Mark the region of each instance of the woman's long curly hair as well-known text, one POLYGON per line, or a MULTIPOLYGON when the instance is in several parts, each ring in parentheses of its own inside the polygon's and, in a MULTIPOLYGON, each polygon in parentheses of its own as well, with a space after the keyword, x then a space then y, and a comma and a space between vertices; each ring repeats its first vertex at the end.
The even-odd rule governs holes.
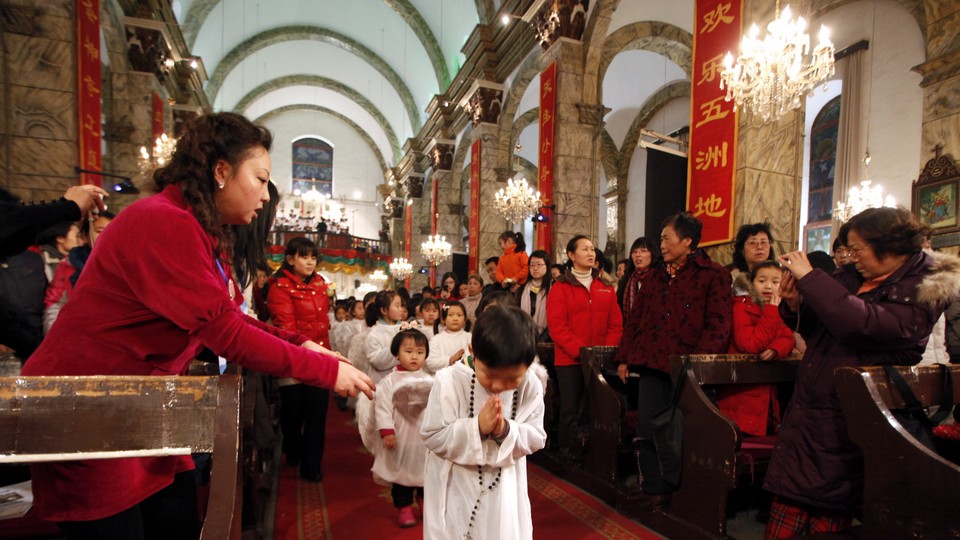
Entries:
POLYGON ((217 240, 221 254, 229 260, 232 255, 234 235, 230 227, 221 224, 221 216, 215 202, 217 183, 214 177, 214 169, 218 162, 223 160, 236 170, 259 146, 269 152, 272 145, 272 135, 266 128, 254 124, 242 115, 226 112, 197 116, 187 124, 168 165, 155 171, 153 178, 156 189, 160 191, 170 185, 179 185, 185 201, 204 230, 217 240))

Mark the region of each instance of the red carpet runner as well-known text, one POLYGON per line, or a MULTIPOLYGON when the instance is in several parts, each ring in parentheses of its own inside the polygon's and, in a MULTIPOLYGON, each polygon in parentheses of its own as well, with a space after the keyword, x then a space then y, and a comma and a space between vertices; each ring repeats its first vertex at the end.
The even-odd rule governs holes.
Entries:
MULTIPOLYGON (((396 512, 391 503, 389 489, 374 484, 369 471, 373 459, 363 448, 351 414, 339 411, 331 405, 327 425, 327 440, 324 461, 325 482, 316 484, 299 480, 296 468, 284 466, 281 472, 275 522, 274 540, 357 539, 420 539, 423 535, 421 523, 410 529, 400 529, 396 523, 396 512)), ((629 520, 591 496, 537 467, 527 464, 534 526, 534 539, 597 539, 622 540, 633 539, 656 539, 661 537, 637 523, 629 520)))

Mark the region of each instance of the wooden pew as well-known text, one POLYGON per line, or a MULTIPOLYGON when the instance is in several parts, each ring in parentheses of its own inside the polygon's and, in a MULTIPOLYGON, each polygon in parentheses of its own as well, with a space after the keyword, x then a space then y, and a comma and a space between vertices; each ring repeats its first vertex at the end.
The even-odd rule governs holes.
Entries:
POLYGON ((621 382, 609 380, 611 373, 615 376, 618 364, 615 359, 617 347, 603 346, 581 348, 581 364, 584 370, 587 399, 589 405, 590 437, 584 464, 585 470, 604 481, 616 484, 622 480, 618 474, 619 457, 621 453, 633 451, 631 442, 636 433, 627 424, 627 408, 620 390, 621 382))
POLYGON ((201 540, 239 539, 241 534, 241 506, 238 458, 240 438, 240 377, 227 375, 216 377, 34 377, 0 378, 0 463, 18 463, 145 456, 183 455, 212 451, 213 459, 208 510, 202 526, 201 540))
MULTIPOLYGON (((681 384, 679 406, 684 416, 684 450, 681 486, 672 496, 669 504, 658 510, 686 528, 686 533, 676 537, 726 538, 726 512, 728 495, 737 485, 738 474, 754 465, 743 447, 744 439, 735 423, 723 415, 703 390, 702 385, 719 385, 794 382, 800 361, 798 357, 768 362, 760 362, 755 355, 689 355, 691 367, 681 384)), ((675 382, 685 357, 677 356, 671 358, 672 376, 675 382)), ((772 443, 765 441, 764 446, 772 447, 772 443)))
MULTIPOLYGON (((859 368, 838 368, 835 373, 838 394, 848 425, 849 435, 862 448, 865 465, 865 486, 861 538, 960 538, 960 468, 919 443, 894 417, 891 410, 904 408, 902 398, 881 367, 859 368)), ((940 404, 944 371, 932 366, 897 368, 923 406, 940 404)), ((953 381, 955 404, 960 402, 960 365, 950 365, 949 371, 953 381)))

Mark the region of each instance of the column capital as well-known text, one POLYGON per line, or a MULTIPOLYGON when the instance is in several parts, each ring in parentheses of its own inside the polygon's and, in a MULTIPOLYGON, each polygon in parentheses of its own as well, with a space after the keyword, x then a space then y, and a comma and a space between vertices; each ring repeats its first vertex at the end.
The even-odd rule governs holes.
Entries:
POLYGON ((498 123, 503 101, 503 95, 504 85, 490 81, 477 79, 473 83, 461 102, 461 105, 471 118, 472 125, 476 127, 481 124, 491 124, 495 125, 498 123))
POLYGON ((912 68, 912 70, 922 75, 921 87, 926 87, 951 77, 955 76, 960 69, 960 51, 956 51, 929 60, 912 68))
POLYGON ((434 171, 452 171, 453 166, 456 141, 451 139, 441 139, 435 138, 430 141, 425 149, 425 153, 429 156, 433 166, 434 171))

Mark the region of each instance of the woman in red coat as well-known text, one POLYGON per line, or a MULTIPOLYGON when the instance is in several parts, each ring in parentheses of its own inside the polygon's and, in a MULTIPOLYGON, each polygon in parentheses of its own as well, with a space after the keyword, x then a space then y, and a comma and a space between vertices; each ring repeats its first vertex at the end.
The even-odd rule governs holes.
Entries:
MULTIPOLYGON (((269 201, 268 186, 271 173, 270 132, 235 113, 217 113, 197 117, 186 127, 168 164, 153 175, 158 194, 132 203, 102 233, 54 327, 21 371, 24 376, 69 375, 113 375, 168 376, 181 374, 204 347, 240 365, 277 376, 296 377, 309 384, 335 389, 341 393, 372 392, 372 381, 350 365, 339 361, 307 337, 273 328, 243 314, 238 307, 242 296, 229 263, 233 240, 225 225, 248 225, 269 201)), ((199 529, 193 459, 188 455, 38 463, 31 466, 35 510, 40 517, 60 524, 66 538, 143 538, 144 530, 159 531, 169 539, 197 538, 199 529), (161 507, 168 509, 160 514, 140 510, 161 507)))
MULTIPOLYGON (((781 319, 778 309, 780 303, 779 290, 782 273, 779 263, 772 261, 763 261, 753 266, 749 273, 749 282, 742 273, 734 284, 734 290, 748 291, 748 295, 735 297, 733 304, 733 336, 730 353, 757 354, 761 361, 771 361, 784 358, 791 353, 795 345, 794 333, 781 319)), ((769 432, 768 419, 774 418, 774 432, 779 425, 780 413, 776 395, 776 385, 770 384, 723 386, 717 389, 718 408, 737 424, 744 434, 763 436, 769 432)))
MULTIPOLYGON (((274 324, 280 328, 306 336, 323 347, 330 348, 327 284, 321 275, 315 272, 319 250, 313 241, 300 236, 289 241, 285 251, 285 261, 275 276, 275 281, 268 287, 267 304, 274 324)), ((322 480, 321 466, 325 439, 325 424, 330 393, 324 389, 306 385, 295 379, 285 378, 278 381, 281 403, 281 427, 283 435, 283 448, 288 464, 295 466, 299 464, 301 477, 309 481, 318 482, 322 480)))
POLYGON ((599 277, 599 273, 594 267, 595 253, 593 243, 585 236, 577 235, 568 242, 566 249, 569 260, 567 272, 558 277, 551 287, 547 300, 547 327, 555 345, 555 364, 558 377, 560 398, 559 441, 561 452, 568 454, 577 450, 576 444, 585 434, 585 427, 584 380, 580 363, 580 348, 590 346, 614 346, 619 343, 622 331, 622 318, 614 288, 604 283, 599 277))

